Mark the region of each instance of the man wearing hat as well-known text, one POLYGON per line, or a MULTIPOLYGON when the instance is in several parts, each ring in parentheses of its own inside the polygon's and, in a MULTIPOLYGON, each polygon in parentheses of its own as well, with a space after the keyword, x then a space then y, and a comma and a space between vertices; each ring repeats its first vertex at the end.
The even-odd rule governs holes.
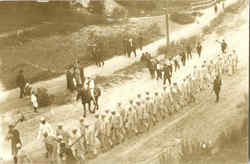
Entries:
POLYGON ((180 84, 180 89, 182 93, 182 99, 185 105, 187 102, 188 102, 187 98, 188 100, 187 91, 187 84, 186 77, 184 77, 180 84))
POLYGON ((153 97, 152 116, 154 126, 157 122, 159 122, 158 118, 158 114, 160 105, 159 101, 160 103, 159 93, 157 92, 155 92, 153 97))
POLYGON ((9 140, 11 143, 11 149, 14 162, 14 164, 17 164, 18 163, 17 154, 18 156, 18 151, 21 149, 22 145, 22 144, 19 131, 16 128, 15 130, 15 126, 14 124, 10 124, 9 126, 9 130, 7 135, 6 140, 9 140))
POLYGON ((125 137, 121 140, 124 140, 125 138, 126 133, 125 122, 126 121, 125 118, 126 111, 124 107, 123 107, 121 102, 118 102, 117 107, 117 111, 121 118, 121 126, 120 124, 122 136, 125 137))
POLYGON ((20 88, 20 98, 23 98, 24 94, 24 90, 26 83, 26 82, 25 78, 23 74, 23 70, 20 70, 16 78, 16 83, 19 88, 20 88))
POLYGON ((182 52, 180 53, 182 54, 180 54, 183 65, 184 67, 186 64, 186 55, 184 51, 182 52))
POLYGON ((106 109, 105 112, 106 117, 105 122, 105 128, 106 132, 105 132, 106 134, 107 144, 110 150, 112 148, 114 143, 113 144, 112 137, 112 127, 111 118, 111 114, 109 109, 106 109))
POLYGON ((109 147, 109 145, 107 137, 106 122, 106 115, 105 113, 101 113, 100 118, 100 128, 98 136, 97 136, 101 143, 101 148, 102 152, 104 152, 108 151, 109 147))
POLYGON ((220 102, 219 101, 219 96, 221 88, 222 82, 220 74, 217 74, 216 79, 214 81, 213 85, 213 89, 215 93, 216 97, 216 103, 220 102))
MULTIPOLYGON (((40 140, 42 135, 43 138, 41 139, 44 139, 44 134, 46 133, 47 136, 54 136, 55 138, 54 130, 52 128, 51 124, 50 124, 46 121, 44 117, 41 117, 40 120, 40 127, 39 127, 37 139, 40 140)), ((48 155, 48 149, 46 155, 47 157, 48 155)), ((46 147, 46 144, 45 145, 46 147)))
POLYGON ((153 96, 150 96, 149 92, 146 92, 146 106, 145 110, 146 114, 148 117, 148 119, 149 127, 153 126, 155 123, 153 117, 153 111, 152 111, 154 106, 153 105, 154 101, 153 103, 153 96))
POLYGON ((62 142, 58 145, 60 145, 60 150, 59 155, 61 159, 61 162, 59 163, 64 164, 77 164, 78 161, 77 160, 74 156, 73 153, 71 149, 66 143, 62 142))
POLYGON ((60 124, 57 126, 56 133, 57 138, 58 136, 62 136, 64 141, 65 141, 66 144, 68 144, 70 138, 70 134, 66 131, 63 129, 63 125, 61 124, 60 124))
POLYGON ((113 143, 116 145, 121 143, 122 138, 124 138, 124 135, 123 137, 120 131, 121 127, 120 128, 121 124, 121 118, 119 114, 114 110, 112 110, 111 113, 111 119, 112 129, 112 133, 113 143))
POLYGON ((238 55, 237 55, 235 50, 233 50, 232 57, 232 70, 233 74, 237 72, 239 59, 238 60, 238 55))
POLYGON ((150 116, 148 111, 149 111, 148 107, 148 103, 150 100, 149 96, 148 98, 147 96, 146 99, 145 107, 143 111, 143 125, 147 131, 150 129, 150 116))
POLYGON ((51 125, 52 124, 50 124, 46 121, 44 117, 41 117, 40 120, 40 125, 38 133, 37 139, 40 139, 41 138, 41 134, 42 135, 45 133, 47 133, 48 136, 55 136, 54 131, 51 125))
POLYGON ((221 43, 221 50, 224 55, 226 52, 227 46, 228 46, 224 39, 223 40, 221 43))
POLYGON ((188 89, 188 93, 189 97, 188 95, 190 102, 191 103, 196 101, 194 100, 196 100, 194 96, 196 92, 196 88, 195 84, 194 80, 195 81, 191 75, 192 74, 189 74, 188 79, 188 84, 187 82, 188 86, 187 85, 188 89))
POLYGON ((167 79, 170 86, 171 84, 171 72, 168 66, 166 65, 168 64, 164 64, 163 70, 164 74, 163 81, 163 85, 166 85, 166 81, 167 79))
POLYGON ((105 151, 104 149, 104 145, 105 143, 103 135, 101 129, 102 131, 102 123, 103 123, 101 119, 101 113, 97 113, 95 114, 94 129, 94 146, 96 153, 98 153, 98 149, 100 148, 104 151, 105 151))
POLYGON ((37 112, 38 107, 39 105, 38 106, 37 96, 34 91, 31 91, 31 97, 30 95, 32 106, 33 104, 34 112, 37 112))
POLYGON ((69 140, 69 145, 72 145, 71 150, 72 148, 72 152, 75 158, 79 161, 83 161, 85 160, 84 153, 84 149, 82 144, 79 140, 81 136, 79 134, 77 128, 74 128, 72 131, 72 133, 69 140))
POLYGON ((84 122, 85 132, 86 146, 86 153, 88 153, 92 151, 93 145, 93 137, 94 137, 92 129, 90 127, 89 121, 85 120, 84 122))
POLYGON ((84 125, 85 121, 85 118, 83 117, 81 117, 79 121, 79 127, 81 136, 83 136, 80 141, 82 143, 85 153, 87 149, 86 132, 85 123, 84 125))
POLYGON ((178 99, 176 87, 175 88, 176 83, 172 83, 174 84, 170 86, 170 92, 172 100, 172 105, 175 112, 177 112, 179 107, 180 107, 178 104, 179 99, 178 101, 178 99))
POLYGON ((44 139, 44 141, 47 152, 48 157, 50 164, 55 164, 57 162, 57 158, 58 146, 57 147, 58 143, 57 140, 55 136, 49 136, 48 133, 45 132, 43 135, 44 139))
POLYGON ((202 46, 200 42, 198 42, 196 49, 199 57, 201 57, 202 47, 202 46))
POLYGON ((67 71, 66 69, 66 74, 67 88, 68 90, 73 91, 73 87, 74 89, 73 84, 73 73, 71 71, 69 66, 66 67, 67 71))

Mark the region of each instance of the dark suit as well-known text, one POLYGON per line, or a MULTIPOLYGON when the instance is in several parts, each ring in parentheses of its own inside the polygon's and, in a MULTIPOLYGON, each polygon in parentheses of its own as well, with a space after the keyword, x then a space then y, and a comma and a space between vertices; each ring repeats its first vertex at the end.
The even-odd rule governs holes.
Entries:
POLYGON ((217 78, 215 79, 213 85, 213 89, 216 95, 216 102, 219 102, 219 95, 221 88, 222 82, 220 78, 219 77, 215 77, 217 78))
POLYGON ((202 46, 199 44, 196 48, 197 52, 200 58, 201 55, 202 47, 202 46))
POLYGON ((16 82, 17 85, 20 89, 20 98, 23 98, 24 94, 24 90, 26 83, 26 81, 24 75, 21 73, 17 75, 16 82))
POLYGON ((167 84, 166 83, 166 79, 168 79, 169 84, 171 84, 171 72, 168 66, 164 66, 163 70, 164 72, 164 76, 163 85, 167 84))

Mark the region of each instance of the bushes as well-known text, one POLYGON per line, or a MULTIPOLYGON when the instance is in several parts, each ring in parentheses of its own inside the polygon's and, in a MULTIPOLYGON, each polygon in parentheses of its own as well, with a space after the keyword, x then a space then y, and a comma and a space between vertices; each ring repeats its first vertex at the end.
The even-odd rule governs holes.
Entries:
POLYGON ((88 10, 93 13, 102 15, 104 12, 105 7, 104 2, 104 0, 90 0, 88 6, 88 10))
POLYGON ((39 107, 43 107, 48 106, 51 104, 52 104, 53 100, 53 96, 51 96, 48 94, 48 90, 45 88, 38 88, 37 91, 37 95, 39 107))
POLYGON ((127 11, 123 8, 117 7, 115 8, 114 8, 111 14, 111 17, 116 19, 123 18, 127 16, 127 11))
POLYGON ((180 53, 184 50, 185 50, 186 47, 185 46, 189 45, 192 48, 190 49, 194 49, 197 42, 200 38, 198 36, 194 36, 192 37, 191 37, 187 39, 183 39, 177 42, 171 42, 169 46, 169 47, 165 48, 167 47, 165 45, 158 48, 158 49, 157 53, 160 54, 164 54, 168 57, 172 57, 175 56, 180 53), (184 45, 184 48, 183 46, 184 45))
POLYGON ((170 17, 171 20, 179 24, 190 24, 195 22, 195 17, 190 14, 182 13, 172 13, 170 17))

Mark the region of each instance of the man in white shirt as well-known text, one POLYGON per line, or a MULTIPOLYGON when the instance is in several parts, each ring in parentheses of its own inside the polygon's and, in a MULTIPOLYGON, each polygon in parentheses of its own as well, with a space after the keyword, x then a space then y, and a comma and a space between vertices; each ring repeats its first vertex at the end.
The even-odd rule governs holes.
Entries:
POLYGON ((95 104, 96 104, 96 102, 94 94, 95 84, 93 79, 92 78, 89 82, 89 87, 90 95, 92 98, 95 104))
POLYGON ((235 50, 233 50, 232 57, 232 72, 233 74, 237 72, 238 62, 239 62, 238 55, 237 55, 235 50))
POLYGON ((34 112, 37 112, 38 106, 37 96, 36 95, 34 91, 32 91, 31 94, 31 100, 34 110, 34 112))
POLYGON ((40 125, 38 133, 37 140, 39 140, 42 138, 40 137, 44 137, 42 139, 43 140, 46 150, 46 155, 48 158, 49 153, 47 153, 51 150, 48 150, 46 140, 45 140, 44 136, 55 137, 55 133, 54 132, 51 125, 46 121, 44 117, 41 117, 40 121, 40 125))
POLYGON ((37 139, 41 139, 41 135, 42 137, 46 132, 48 135, 49 136, 55 136, 54 130, 53 129, 51 125, 46 121, 44 117, 41 117, 40 122, 41 120, 40 125, 38 133, 37 139))

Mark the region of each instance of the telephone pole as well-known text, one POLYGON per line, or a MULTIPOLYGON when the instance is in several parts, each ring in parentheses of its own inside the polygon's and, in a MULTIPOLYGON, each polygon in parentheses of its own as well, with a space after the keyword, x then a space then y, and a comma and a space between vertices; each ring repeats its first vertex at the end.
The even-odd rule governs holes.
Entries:
POLYGON ((165 0, 165 6, 166 4, 165 9, 166 24, 166 46, 167 48, 170 44, 169 28, 169 23, 168 8, 168 0, 165 0))

